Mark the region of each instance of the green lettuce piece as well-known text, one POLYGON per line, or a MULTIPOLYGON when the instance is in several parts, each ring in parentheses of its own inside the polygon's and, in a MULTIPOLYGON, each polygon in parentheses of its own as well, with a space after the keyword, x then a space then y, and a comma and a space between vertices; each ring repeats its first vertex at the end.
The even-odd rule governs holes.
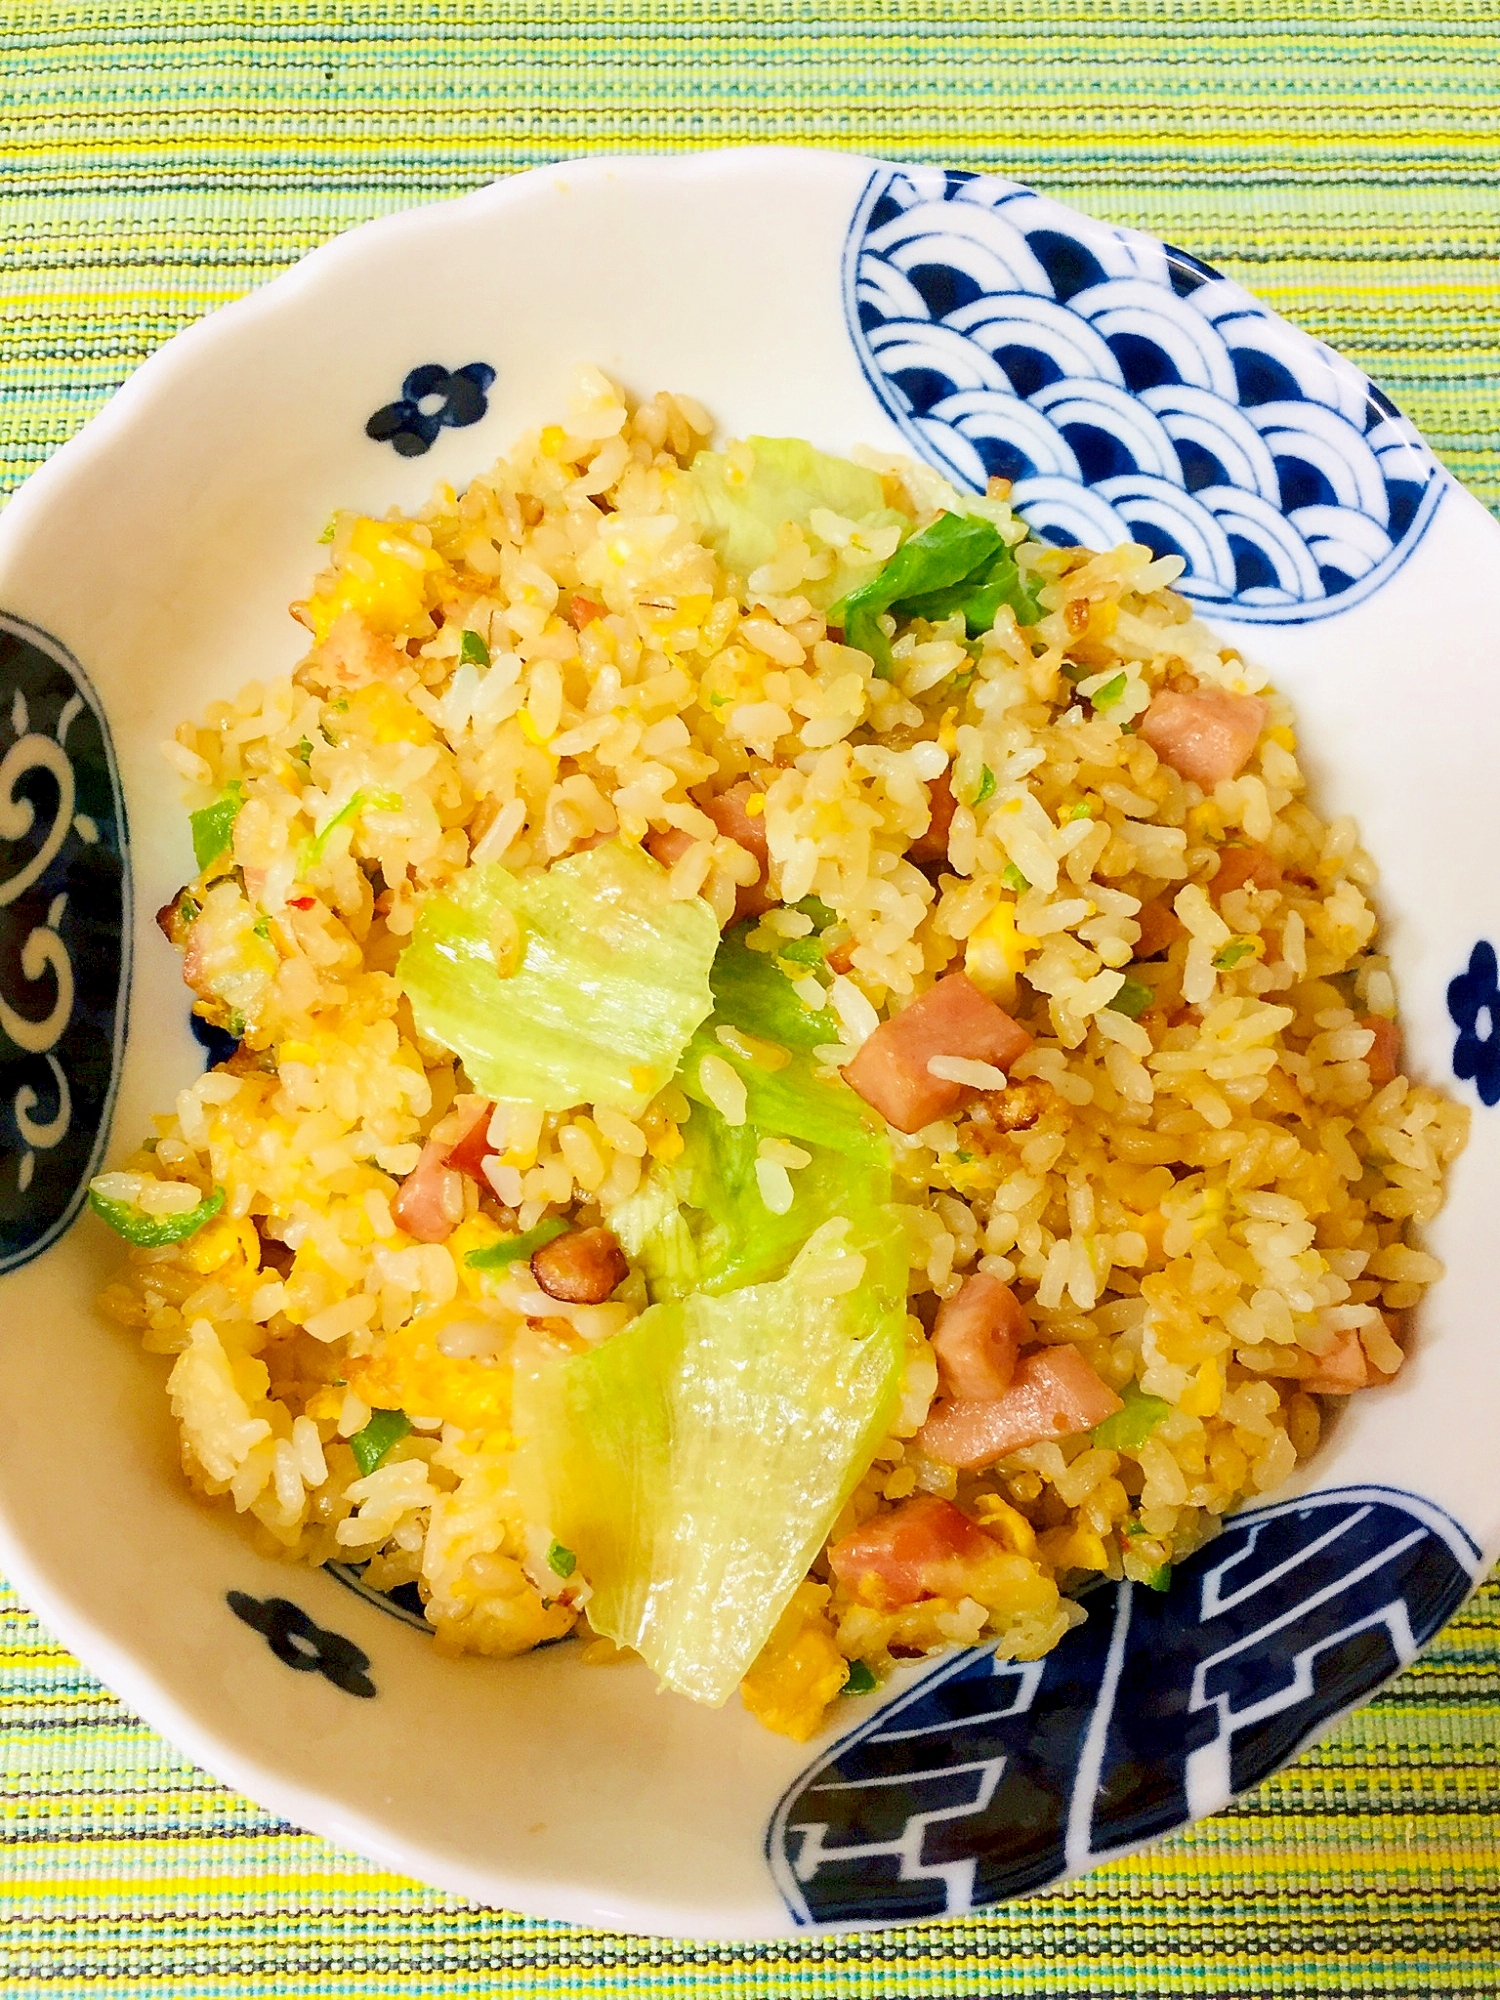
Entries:
MULTIPOLYGON (((743 580, 777 554, 781 524, 790 522, 810 532, 811 512, 823 508, 866 529, 894 526, 909 531, 910 517, 887 506, 880 475, 845 459, 825 454, 800 439, 755 437, 745 440, 754 454, 754 467, 748 478, 733 477, 726 454, 702 451, 674 486, 672 503, 728 571, 743 580)), ((869 565, 854 566, 839 558, 830 577, 799 586, 811 601, 823 608, 869 573, 869 565)))
POLYGON ((808 1053, 796 1051, 782 1068, 770 1070, 721 1043, 708 1024, 695 1032, 684 1056, 677 1082, 696 1104, 712 1105, 713 1099, 702 1083, 703 1058, 713 1055, 728 1063, 746 1085, 746 1123, 763 1135, 779 1135, 802 1145, 822 1147, 867 1160, 882 1158, 887 1142, 877 1129, 865 1102, 836 1075, 826 1076, 808 1053))
POLYGON ((1022 624, 1035 623, 1041 614, 1039 606, 1024 584, 1010 546, 1002 546, 979 571, 951 586, 901 600, 896 609, 904 617, 922 617, 936 623, 962 610, 969 638, 978 638, 992 628, 1002 603, 1010 606, 1022 624))
POLYGON ((717 1019, 753 1036, 796 1050, 808 1051, 838 1041, 838 1023, 830 1009, 809 1009, 798 996, 789 979, 777 968, 774 955, 752 951, 745 942, 749 925, 739 925, 724 935, 709 976, 717 1019))
POLYGON ((942 512, 916 535, 912 536, 877 574, 850 592, 829 614, 833 622, 842 622, 846 643, 871 655, 881 676, 889 678, 893 666, 890 644, 877 621, 887 610, 901 617, 919 616, 936 622, 962 610, 969 636, 976 637, 990 629, 1002 603, 1009 603, 1023 622, 1034 622, 1040 611, 1022 583, 1018 566, 999 527, 975 512, 942 512))
POLYGON ((654 1166, 636 1193, 611 1211, 609 1224, 633 1265, 643 1272, 652 1301, 700 1292, 715 1294, 780 1277, 815 1229, 838 1216, 860 1227, 892 1196, 889 1152, 850 1153, 809 1145, 810 1164, 791 1171, 792 1207, 780 1216, 766 1206, 754 1171, 762 1131, 751 1124, 730 1128, 711 1105, 697 1104, 683 1129, 684 1151, 674 1163, 654 1166))
POLYGON ((102 1195, 91 1186, 89 1193, 90 1207, 118 1234, 135 1247, 159 1248, 184 1240, 195 1233, 222 1210, 225 1200, 225 1188, 216 1185, 195 1207, 185 1213, 165 1216, 150 1215, 132 1203, 119 1201, 102 1195))
POLYGON ((553 1537, 573 1552, 592 1590, 587 1613, 595 1630, 638 1651, 668 1687, 716 1707, 728 1698, 754 1660, 871 1458, 893 1415, 903 1363, 907 1260, 900 1222, 882 1215, 874 1232, 850 1240, 866 1257, 859 1287, 835 1299, 813 1292, 798 1274, 716 1298, 698 1295, 653 1306, 622 1332, 586 1355, 518 1368, 515 1391, 518 1478, 553 1537))
POLYGON ((730 933, 719 950, 711 976, 716 1008, 711 1019, 695 1031, 684 1056, 678 1080, 685 1093, 700 1105, 713 1105, 701 1082, 701 1061, 712 1054, 727 1062, 745 1083, 747 1098, 746 1123, 762 1135, 779 1135, 807 1145, 827 1148, 873 1162, 889 1161, 887 1140, 863 1100, 837 1075, 816 1062, 811 1051, 837 1040, 837 1024, 830 1011, 806 1009, 771 957, 749 951, 741 933, 730 933), (721 1042, 715 1030, 722 1026, 782 1048, 789 1060, 774 1069, 721 1042))
POLYGON ((189 814, 195 862, 200 873, 231 848, 233 827, 243 801, 243 785, 237 780, 231 782, 222 795, 209 806, 189 814))
POLYGON ((1094 1428, 1090 1437, 1093 1445, 1112 1450, 1133 1450, 1144 1444, 1169 1412, 1172 1406, 1165 1400, 1147 1393, 1133 1383, 1120 1392, 1124 1407, 1094 1428))
POLYGON ((806 1008, 770 955, 749 951, 742 926, 724 937, 710 975, 716 1010, 690 1040, 678 1081, 694 1103, 677 1160, 653 1165, 638 1191, 612 1211, 610 1223, 631 1261, 644 1273, 651 1299, 680 1298, 694 1291, 716 1294, 781 1276, 809 1234, 836 1216, 860 1225, 891 1196, 891 1156, 887 1138, 856 1094, 814 1060, 811 1051, 836 1039, 837 1025, 831 1012, 806 1008), (779 1216, 766 1206, 756 1175, 758 1148, 767 1135, 790 1139, 810 1153, 809 1165, 791 1171, 792 1207, 779 1216), (745 1083, 746 1120, 730 1127, 701 1083, 701 1065, 707 1055, 723 1059, 745 1083), (781 1067, 772 1069, 718 1040, 717 1028, 727 1027, 781 1052, 781 1067))
POLYGON ((516 878, 497 863, 465 870, 450 891, 425 903, 397 971, 420 1031, 459 1056, 477 1089, 498 1100, 522 1100, 554 1112, 588 1101, 635 1113, 674 1075, 689 1038, 713 1005, 708 977, 720 936, 714 914, 703 899, 675 900, 668 894, 666 870, 634 846, 613 841, 567 858, 545 872, 516 878), (492 935, 502 917, 520 926, 519 962, 506 978, 497 971, 492 935))

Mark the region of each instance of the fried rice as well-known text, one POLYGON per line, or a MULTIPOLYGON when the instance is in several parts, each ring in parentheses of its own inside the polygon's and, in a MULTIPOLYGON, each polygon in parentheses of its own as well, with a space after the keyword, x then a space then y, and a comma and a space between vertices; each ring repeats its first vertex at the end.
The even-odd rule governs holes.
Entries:
MULTIPOLYGON (((162 1357, 187 1479, 288 1560, 355 1564, 378 1591, 414 1584, 444 1649, 510 1656, 571 1633, 600 1661, 624 1651, 590 1626, 587 1572, 568 1573, 517 1469, 511 1386, 518 1340, 574 1356, 618 1339, 649 1303, 632 1258, 606 1296, 570 1300, 469 1254, 556 1223, 600 1231, 680 1149, 691 1102, 676 1078, 634 1108, 493 1101, 417 1020, 397 967, 431 902, 492 863, 520 882, 611 840, 660 858, 673 899, 702 902, 836 1025, 820 1073, 857 1079, 860 1048, 959 970, 1030 1044, 1004 1066, 955 1054, 928 1071, 957 1101, 910 1132, 879 1122, 909 1266, 899 1389, 806 1576, 774 1606, 742 1699, 770 1727, 805 1738, 840 1692, 876 1685, 893 1662, 960 1642, 1036 1658, 1086 1615, 1077 1593, 1102 1577, 1159 1587, 1235 1506, 1272 1492, 1313 1452, 1336 1399, 1387 1383, 1402 1365, 1410 1314, 1441 1267, 1421 1245, 1468 1114, 1403 1071, 1393 985, 1355 825, 1312 809, 1289 704, 1170 589, 1181 565, 1134 544, 1099 553, 1029 540, 996 481, 988 498, 1037 616, 1004 604, 976 637, 961 616, 883 615, 883 664, 828 617, 829 574, 872 575, 956 501, 923 466, 862 453, 898 526, 865 527, 828 509, 783 526, 750 574, 732 573, 679 507, 682 473, 710 441, 709 415, 681 395, 632 404, 604 375, 585 370, 566 419, 408 517, 335 516, 325 567, 294 612, 312 642, 295 670, 210 704, 163 747, 194 811, 200 872, 162 916, 201 1015, 236 1044, 157 1117, 146 1144, 95 1183, 96 1207, 147 1219, 102 1305, 162 1357), (943 1459, 937 1314, 980 1274, 1008 1290, 1029 1357, 1072 1349, 1119 1415, 959 1466, 943 1459), (1218 698, 1252 699, 1254 745, 1235 775, 1198 783, 1152 745, 1163 696, 1218 698), (929 1501, 952 1503, 983 1541, 904 1592, 891 1584, 892 1523, 929 1501), (444 1168, 445 1231, 404 1228, 423 1155, 444 1168), (737 841, 708 807, 732 792, 757 828, 737 841), (448 1169, 443 1146, 483 1130, 472 1171, 448 1169), (839 1546, 888 1558, 830 1563, 839 1546)), ((786 1206, 808 1152, 764 1139, 754 1169, 770 1214, 786 1206)), ((755 476, 757 444, 725 453, 729 484, 755 476)), ((702 1072, 733 1124, 736 1072, 702 1072)))

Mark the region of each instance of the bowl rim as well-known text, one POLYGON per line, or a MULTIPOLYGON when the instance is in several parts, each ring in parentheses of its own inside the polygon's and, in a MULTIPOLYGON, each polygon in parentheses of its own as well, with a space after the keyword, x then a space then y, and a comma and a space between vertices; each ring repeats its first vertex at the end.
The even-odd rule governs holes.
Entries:
MULTIPOLYGON (((486 216, 527 200, 542 180, 560 176, 587 184, 619 179, 698 180, 749 166, 817 167, 831 158, 875 168, 901 165, 854 148, 745 143, 674 153, 634 151, 574 156, 499 177, 461 195, 424 200, 342 230, 248 293, 204 313, 154 348, 84 424, 21 483, 0 514, 0 545, 30 525, 33 516, 93 453, 103 453, 156 402, 176 372, 275 315, 287 300, 315 290, 356 260, 387 254, 421 232, 437 211, 486 216)), ((378 1819, 236 1748, 195 1717, 137 1656, 92 1615, 85 1601, 33 1556, 7 1511, 0 1508, 0 1564, 30 1607, 127 1706, 207 1771, 300 1826, 403 1874, 412 1874, 480 1903, 492 1903, 503 1869, 457 1865, 451 1852, 426 1857, 420 1838, 393 1836, 378 1819)), ((550 1883, 539 1874, 527 1877, 519 1907, 544 1918, 619 1930, 662 1931, 659 1909, 643 1899, 612 1891, 609 1910, 597 1904, 584 1916, 566 1877, 550 1883)), ((1104 222, 1039 188, 1043 198, 1097 228, 1125 227, 1104 222)), ((1326 1719, 1302 1746, 1316 1742, 1352 1711, 1348 1708, 1326 1719)), ((682 1936, 723 1937, 711 1924, 677 1931, 682 1936)), ((869 1928, 858 1923, 816 1927, 816 1934, 869 1928)), ((1127 233, 1157 244, 1151 232, 1130 226, 1127 233)), ((695 1898, 705 1915, 711 1908, 711 1891, 695 1898)), ((1448 489, 1458 485, 1444 467, 1439 475, 1448 489)), ((678 1902, 674 1920, 689 1912, 678 1902)), ((765 1927, 753 1935, 784 1934, 765 1927)), ((1351 1708, 1371 1698, 1372 1687, 1351 1708)))

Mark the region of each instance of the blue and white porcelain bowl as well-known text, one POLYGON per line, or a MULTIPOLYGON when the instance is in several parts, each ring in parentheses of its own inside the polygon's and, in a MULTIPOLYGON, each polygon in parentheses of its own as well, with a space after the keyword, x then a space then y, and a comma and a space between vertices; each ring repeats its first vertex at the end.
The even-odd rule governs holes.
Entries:
POLYGON ((204 1764, 290 1820, 473 1899, 622 1928, 734 1937, 960 1914, 1046 1884, 1213 1811, 1276 1768, 1415 1655, 1500 1551, 1500 1354, 1492 1305, 1500 1287, 1500 988, 1493 858, 1500 845, 1500 527, 1444 473, 1418 435, 1360 373, 1192 257, 1008 183, 825 153, 755 150, 560 166, 357 230, 170 344, 11 502, 0 528, 0 1562, 44 1618, 137 1710, 204 1764), (113 1128, 130 1135, 200 1067, 178 973, 150 918, 190 872, 184 816, 156 749, 181 714, 296 662, 300 636, 286 615, 330 510, 416 504, 436 479, 461 486, 521 430, 551 417, 586 359, 643 393, 674 386, 699 397, 727 429, 914 450, 969 485, 1002 472, 1034 528, 1061 541, 1141 541, 1183 554, 1191 600, 1292 695, 1323 810, 1356 814, 1376 860, 1414 1070, 1474 1102, 1474 1132, 1431 1242, 1445 1262, 1396 1385, 1353 1402, 1288 1496, 1234 1518, 1159 1597, 1124 1584, 1097 1592, 1087 1622, 1041 1663, 1007 1666, 979 1650, 913 1666, 806 1747, 769 1735, 744 1712, 658 1699, 645 1668, 584 1669, 567 1646, 508 1663, 438 1658, 420 1619, 338 1577, 267 1563, 180 1481, 158 1371, 91 1310, 114 1253, 99 1229, 72 1226, 113 1128))

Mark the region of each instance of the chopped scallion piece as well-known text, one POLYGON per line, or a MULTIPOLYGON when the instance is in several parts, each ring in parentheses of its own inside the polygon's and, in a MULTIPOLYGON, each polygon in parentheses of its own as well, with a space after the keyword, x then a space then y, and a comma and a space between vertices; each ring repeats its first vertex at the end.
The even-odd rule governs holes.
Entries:
POLYGON ((466 628, 462 634, 460 648, 460 661, 486 668, 491 665, 491 656, 488 644, 478 632, 466 628))
POLYGON ((1116 704, 1125 691, 1128 677, 1122 672, 1116 675, 1094 692, 1090 698, 1096 711, 1104 711, 1116 704))
POLYGON ((1171 1410, 1171 1405, 1162 1398, 1148 1394, 1132 1383, 1122 1391, 1123 1407, 1094 1428, 1090 1435, 1093 1446, 1111 1450, 1133 1450, 1144 1444, 1171 1410))
POLYGON ((356 791, 348 801, 304 847, 299 858, 299 870, 303 871, 321 862, 329 839, 337 828, 351 822, 368 810, 398 811, 402 804, 400 793, 381 789, 361 789, 356 791))
POLYGON ((1128 976, 1117 993, 1107 1004, 1109 1008, 1135 1020, 1152 1004, 1155 996, 1151 987, 1128 976))
POLYGON ((1065 822, 1070 822, 1082 819, 1093 819, 1095 809, 1092 802, 1086 799, 1081 799, 1065 810, 1063 817, 1065 822))
POLYGON ((848 1676, 840 1692, 846 1696, 860 1696, 868 1694, 875 1690, 878 1685, 877 1677, 863 1660, 856 1659, 849 1664, 848 1676))
POLYGON ((394 1448, 412 1429, 411 1421, 403 1410, 373 1410, 365 1427, 348 1440, 362 1477, 367 1477, 376 1470, 394 1448))
POLYGON ((132 1203, 111 1199, 90 1188, 89 1199, 91 1207, 108 1225, 133 1246, 147 1248, 158 1248, 184 1240, 195 1233, 224 1208, 225 1188, 216 1185, 196 1206, 186 1212, 173 1215, 150 1215, 132 1203))
POLYGON ((1147 1587, 1159 1593, 1165 1593, 1171 1588, 1172 1568, 1171 1563, 1162 1563, 1145 1580, 1147 1587))
POLYGON ((1007 864, 1001 875, 1001 884, 1017 895, 1025 893, 1032 886, 1020 869, 1013 862, 1007 864))
POLYGON ((996 774, 986 765, 982 770, 979 784, 971 804, 976 806, 984 803, 993 795, 997 788, 996 774))
POLYGON ((565 1579, 571 1577, 576 1569, 577 1558, 573 1551, 563 1546, 560 1542, 553 1540, 547 1554, 548 1565, 558 1577, 565 1579))
POLYGON ((807 915, 818 929, 824 928, 835 921, 835 912, 831 909, 816 896, 809 895, 797 903, 795 907, 799 913, 807 915))
POLYGON ((234 823, 243 801, 243 787, 238 780, 231 782, 224 792, 212 805, 190 814, 190 821, 195 862, 200 873, 231 848, 234 823))
POLYGON ((1213 963, 1216 968, 1224 970, 1231 969, 1256 950, 1256 941, 1249 938, 1239 937, 1233 939, 1215 955, 1213 963))
POLYGON ((568 1226, 559 1216, 546 1217, 530 1230, 514 1237, 503 1239, 467 1253, 465 1262, 470 1267, 482 1270, 502 1268, 521 1259, 529 1260, 533 1253, 567 1231, 568 1226))

